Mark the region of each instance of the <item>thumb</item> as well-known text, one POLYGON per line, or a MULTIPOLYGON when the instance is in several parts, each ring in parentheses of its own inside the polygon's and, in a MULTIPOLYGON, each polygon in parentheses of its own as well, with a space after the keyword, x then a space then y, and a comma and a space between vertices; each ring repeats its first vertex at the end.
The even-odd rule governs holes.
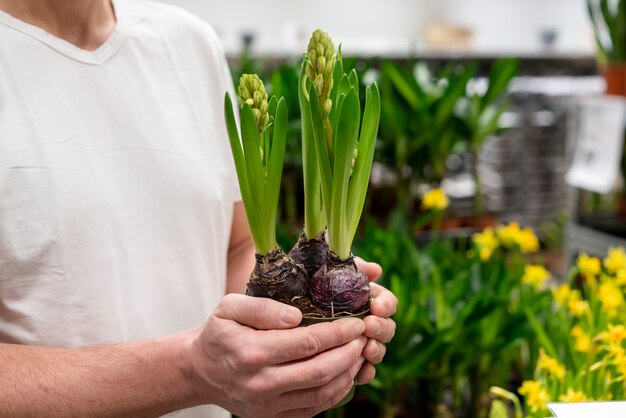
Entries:
POLYGON ((256 329, 264 330, 293 328, 300 324, 302 317, 300 310, 296 308, 283 303, 278 302, 268 298, 254 297, 237 294, 228 294, 222 298, 214 313, 214 315, 220 318, 234 321, 240 324, 256 329))

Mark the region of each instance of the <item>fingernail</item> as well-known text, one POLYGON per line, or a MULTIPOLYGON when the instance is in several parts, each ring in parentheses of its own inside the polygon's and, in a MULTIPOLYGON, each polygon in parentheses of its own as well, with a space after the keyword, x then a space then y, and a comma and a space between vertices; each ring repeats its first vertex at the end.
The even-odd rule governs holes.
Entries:
POLYGON ((288 325, 294 325, 298 323, 299 316, 299 312, 294 308, 284 307, 282 307, 280 311, 280 320, 284 323, 288 325))

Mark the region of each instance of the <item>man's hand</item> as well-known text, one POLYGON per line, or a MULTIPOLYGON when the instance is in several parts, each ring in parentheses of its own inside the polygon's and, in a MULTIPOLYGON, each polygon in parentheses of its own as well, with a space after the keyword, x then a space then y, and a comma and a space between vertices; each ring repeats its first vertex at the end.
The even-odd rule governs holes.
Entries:
POLYGON ((224 297, 203 328, 199 330, 192 344, 192 365, 191 380, 202 402, 217 404, 240 416, 251 417, 290 417, 312 416, 338 403, 349 391, 364 361, 362 354, 368 340, 362 335, 367 331, 363 320, 351 318, 304 327, 297 327, 302 318, 300 310, 269 299, 232 294, 224 297))
POLYGON ((397 299, 388 289, 372 282, 380 277, 382 270, 378 264, 365 261, 355 256, 358 267, 362 269, 368 277, 371 283, 372 293, 374 298, 371 302, 370 310, 371 314, 364 319, 366 326, 365 334, 369 339, 362 354, 366 360, 357 376, 357 384, 364 384, 369 383, 375 376, 376 372, 374 366, 382 361, 386 351, 385 343, 388 343, 392 338, 395 332, 395 323, 390 317, 396 313, 397 299))

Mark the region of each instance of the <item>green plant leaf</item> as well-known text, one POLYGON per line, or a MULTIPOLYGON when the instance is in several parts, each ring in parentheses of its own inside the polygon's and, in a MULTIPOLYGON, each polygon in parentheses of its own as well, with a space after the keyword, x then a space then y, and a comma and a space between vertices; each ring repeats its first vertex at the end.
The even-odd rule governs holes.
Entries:
POLYGON ((225 93, 224 110, 227 131, 237 173, 238 181, 252 238, 255 248, 258 253, 262 254, 263 249, 267 247, 265 243, 264 229, 261 227, 263 223, 260 216, 255 196, 252 192, 249 177, 248 170, 241 143, 234 114, 232 102, 229 93, 225 93))
POLYGON ((352 238, 348 236, 348 228, 346 215, 348 190, 353 153, 358 136, 360 121, 360 109, 356 89, 352 88, 346 95, 340 108, 333 146, 333 165, 331 201, 331 207, 329 221, 329 248, 344 260, 349 257, 352 238))
POLYGON ((307 238, 313 238, 324 230, 326 226, 326 219, 322 204, 321 187, 321 181, 315 146, 315 140, 311 115, 311 111, 309 103, 306 97, 305 71, 306 60, 303 60, 300 73, 298 93, 298 97, 301 113, 302 133, 301 131, 302 149, 303 179, 304 183, 304 231, 307 238))
POLYGON ((330 221, 330 211, 333 176, 331 161, 325 135, 321 110, 319 103, 319 98, 315 86, 311 84, 309 87, 309 103, 314 141, 318 165, 319 165, 323 203, 326 213, 326 220, 330 221))
POLYGON ((267 229, 273 238, 268 237, 268 245, 273 249, 276 245, 276 240, 275 236, 278 201, 284 160, 287 134, 287 110, 284 98, 281 98, 276 105, 273 128, 273 139, 271 149, 271 153, 268 158, 269 163, 268 168, 266 194, 263 198, 265 201, 262 208, 265 210, 264 218, 268 225, 267 229))
POLYGON ((350 180, 347 200, 348 204, 347 211, 348 229, 348 233, 351 238, 355 235, 362 213, 369 182, 374 155, 380 117, 380 94, 377 86, 375 83, 371 86, 366 87, 366 100, 362 126, 358 143, 358 154, 354 166, 352 176, 350 180))

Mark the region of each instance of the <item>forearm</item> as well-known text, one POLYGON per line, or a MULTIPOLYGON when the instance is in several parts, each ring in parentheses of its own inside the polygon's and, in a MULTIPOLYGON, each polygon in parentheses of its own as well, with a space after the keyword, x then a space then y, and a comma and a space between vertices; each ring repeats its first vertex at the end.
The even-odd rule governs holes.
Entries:
POLYGON ((255 255, 254 247, 251 241, 247 241, 234 248, 230 248, 228 256, 227 277, 227 293, 245 293, 246 285, 255 263, 255 255))
POLYGON ((123 344, 77 349, 66 349, 6 344, 0 344, 0 417, 76 416, 105 417, 120 416, 147 417, 159 416, 171 411, 193 406, 199 403, 190 384, 187 353, 196 331, 188 331, 160 338, 123 344))

